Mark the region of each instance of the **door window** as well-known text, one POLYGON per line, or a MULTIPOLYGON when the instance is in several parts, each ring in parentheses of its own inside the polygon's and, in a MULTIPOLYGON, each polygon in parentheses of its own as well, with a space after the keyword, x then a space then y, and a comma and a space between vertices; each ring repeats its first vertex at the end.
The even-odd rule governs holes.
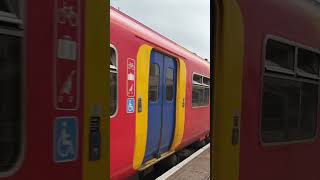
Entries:
POLYGON ((166 72, 166 100, 168 101, 172 101, 174 96, 174 72, 172 68, 168 68, 166 72))
POLYGON ((160 73, 159 66, 156 64, 151 64, 150 67, 149 84, 149 98, 150 102, 156 102, 158 101, 159 93, 159 89, 160 73))

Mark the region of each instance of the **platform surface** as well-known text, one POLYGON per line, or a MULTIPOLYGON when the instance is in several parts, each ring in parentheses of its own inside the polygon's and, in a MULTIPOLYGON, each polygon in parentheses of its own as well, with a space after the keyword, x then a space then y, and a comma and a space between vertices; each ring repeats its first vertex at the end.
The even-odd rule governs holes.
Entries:
POLYGON ((191 158, 189 160, 188 158, 180 163, 169 171, 168 173, 157 179, 178 180, 210 180, 210 145, 208 145, 201 149, 200 148, 200 152, 193 154, 191 158))

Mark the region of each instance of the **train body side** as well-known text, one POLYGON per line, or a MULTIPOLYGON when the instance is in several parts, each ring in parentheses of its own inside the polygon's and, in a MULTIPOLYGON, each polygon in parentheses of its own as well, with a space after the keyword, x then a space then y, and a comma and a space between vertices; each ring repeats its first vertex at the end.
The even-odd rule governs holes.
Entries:
MULTIPOLYGON (((64 112, 56 109, 53 95, 55 95, 54 78, 54 55, 54 33, 53 18, 54 1, 41 2, 29 1, 24 6, 24 11, 23 18, 24 27, 21 39, 23 43, 23 50, 14 50, 19 54, 21 58, 15 65, 21 65, 20 70, 22 79, 20 89, 22 95, 20 103, 22 110, 16 112, 22 120, 20 125, 21 131, 21 137, 20 141, 21 145, 20 153, 18 162, 15 167, 8 171, 0 173, 0 179, 74 179, 72 178, 81 179, 81 155, 82 151, 77 149, 78 156, 76 160, 69 163, 69 166, 55 164, 53 156, 54 125, 55 117, 60 117, 65 116, 64 112), (34 10, 33 6, 40 9, 34 10), (43 24, 50 21, 50 24, 43 24)), ((80 129, 83 129, 82 122, 81 108, 68 113, 68 117, 76 117, 80 129)), ((82 97, 78 102, 79 108, 83 103, 82 97)), ((82 146, 82 139, 80 137, 78 147, 82 146)), ((1 144, 1 149, 5 146, 9 147, 11 145, 5 145, 1 144)), ((77 60, 82 62, 82 58, 77 60)))
POLYGON ((318 49, 320 48, 320 13, 320 3, 313 1, 302 1, 292 0, 276 1, 262 0, 260 1, 238 0, 244 21, 245 36, 244 76, 243 83, 242 114, 240 154, 240 179, 304 179, 319 179, 319 174, 318 167, 320 146, 319 135, 319 106, 318 106, 315 138, 300 142, 292 142, 269 145, 262 143, 260 128, 261 128, 263 89, 265 51, 266 45, 266 38, 270 35, 279 39, 285 39, 294 44, 303 45, 302 48, 307 47, 318 49))
MULTIPOLYGON (((135 60, 137 69, 138 54, 141 47, 147 46, 164 54, 183 60, 186 67, 186 87, 185 110, 185 116, 183 130, 183 136, 181 141, 175 149, 180 149, 208 135, 210 126, 209 113, 209 107, 192 108, 192 74, 197 73, 209 77, 209 63, 201 59, 160 35, 151 30, 140 23, 117 11, 112 8, 110 10, 110 42, 112 47, 116 50, 118 58, 118 108, 116 114, 111 117, 110 124, 111 138, 110 136, 111 179, 118 179, 125 178, 134 174, 137 170, 134 165, 136 157, 135 150, 138 141, 144 141, 140 139, 136 139, 136 135, 137 131, 136 127, 139 122, 136 113, 127 113, 127 60, 131 59, 135 60)), ((134 99, 138 101, 136 93, 134 99)), ((135 107, 135 112, 138 111, 138 107, 135 107)))

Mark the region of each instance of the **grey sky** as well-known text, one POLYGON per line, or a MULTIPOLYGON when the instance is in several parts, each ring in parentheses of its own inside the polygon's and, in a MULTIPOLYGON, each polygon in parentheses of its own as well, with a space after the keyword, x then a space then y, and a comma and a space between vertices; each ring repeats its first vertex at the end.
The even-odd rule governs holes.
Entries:
POLYGON ((111 5, 116 8, 120 8, 121 11, 172 40, 176 42, 182 46, 204 58, 210 59, 210 0, 138 0, 111 0, 111 5))

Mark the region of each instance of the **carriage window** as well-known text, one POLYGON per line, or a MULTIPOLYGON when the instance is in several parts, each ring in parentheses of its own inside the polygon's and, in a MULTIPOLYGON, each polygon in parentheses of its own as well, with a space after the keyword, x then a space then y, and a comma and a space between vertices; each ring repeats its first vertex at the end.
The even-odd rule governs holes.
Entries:
POLYGON ((0 34, 0 82, 1 86, 0 91, 0 155, 0 172, 6 172, 13 168, 18 160, 22 147, 22 138, 21 140, 22 132, 22 123, 21 94, 21 86, 22 82, 21 77, 22 77, 21 72, 22 67, 21 64, 21 37, 17 37, 0 34))
POLYGON ((0 3, 0 11, 16 15, 18 17, 19 15, 18 0, 1 0, 0 3))
POLYGON ((312 77, 307 75, 309 74, 311 74, 315 76, 316 78, 319 74, 319 71, 320 55, 311 51, 299 48, 298 53, 298 66, 300 74, 301 75, 305 75, 308 77, 312 77))
POLYGON ((292 140, 296 140, 308 138, 314 137, 315 127, 314 121, 315 122, 317 110, 317 84, 306 83, 297 81, 289 81, 284 79, 280 79, 268 77, 265 77, 264 82, 264 93, 262 129, 264 142, 278 142, 292 140))
POLYGON ((110 116, 114 116, 116 114, 117 108, 117 103, 118 105, 117 98, 117 79, 118 73, 117 60, 117 56, 116 52, 114 48, 110 47, 110 107, 109 112, 110 110, 110 116))
POLYGON ((205 87, 207 88, 204 88, 204 105, 208 105, 209 103, 210 95, 210 91, 209 87, 205 87))
POLYGON ((9 0, 10 5, 11 9, 11 12, 17 15, 18 17, 20 14, 19 3, 18 2, 22 0, 9 0))
POLYGON ((192 106, 195 107, 200 106, 202 105, 203 97, 204 93, 203 95, 203 90, 200 86, 194 85, 193 84, 192 91, 192 106))
POLYGON ((193 83, 196 84, 200 84, 198 85, 202 84, 202 76, 195 74, 193 76, 193 83))
POLYGON ((174 96, 174 73, 173 69, 169 68, 168 67, 166 74, 166 100, 168 101, 172 101, 174 96))
POLYGON ((1 2, 0 0, 0 11, 6 12, 10 12, 9 5, 7 1, 6 0, 2 0, 1 2))
POLYGON ((149 98, 150 102, 157 102, 159 94, 159 89, 160 73, 159 66, 156 64, 151 64, 150 68, 149 85, 149 98))
MULTIPOLYGON (((265 71, 264 76, 262 107, 261 135, 262 141, 265 143, 286 142, 310 139, 315 136, 318 104, 318 100, 319 80, 315 78, 311 79, 305 76, 299 77, 294 75, 302 72, 310 74, 319 74, 319 63, 315 55, 308 51, 300 49, 298 55, 294 60, 297 65, 298 66, 293 68, 293 74, 283 74, 276 70, 269 70, 265 71)), ((289 56, 282 56, 282 58, 286 58, 289 56)), ((297 51, 299 48, 293 48, 297 51)), ((274 41, 267 41, 270 42, 274 43, 274 41)), ((267 48, 270 47, 268 43, 267 48)))
POLYGON ((203 84, 206 85, 210 86, 210 79, 205 77, 203 77, 203 84))
POLYGON ((266 68, 267 70, 271 70, 280 72, 285 73, 292 73, 292 72, 294 68, 295 48, 294 46, 289 45, 273 40, 269 39, 267 43, 266 56, 266 62, 265 60, 266 68))
POLYGON ((206 77, 196 74, 193 75, 192 88, 192 107, 198 107, 205 106, 209 105, 209 100, 210 96, 209 92, 210 90, 209 85, 210 79, 206 77))

